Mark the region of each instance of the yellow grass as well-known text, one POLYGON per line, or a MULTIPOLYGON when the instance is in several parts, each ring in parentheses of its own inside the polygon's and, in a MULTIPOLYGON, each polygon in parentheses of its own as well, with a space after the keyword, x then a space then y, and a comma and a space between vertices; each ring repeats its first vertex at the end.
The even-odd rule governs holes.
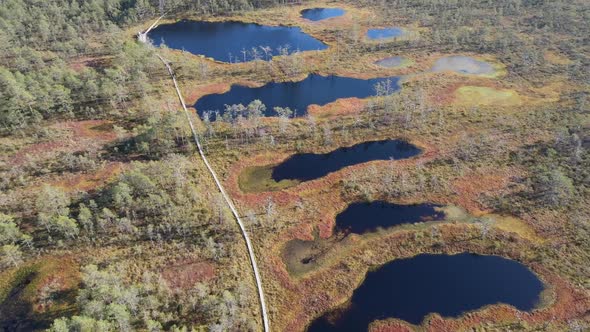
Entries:
POLYGON ((531 227, 521 220, 517 218, 509 216, 489 215, 494 221, 494 226, 499 229, 503 231, 516 233, 521 237, 536 243, 543 243, 545 240, 538 236, 535 232, 531 227))
POLYGON ((563 55, 557 52, 553 51, 546 51, 544 55, 545 60, 553 64, 558 65, 568 65, 574 63, 570 59, 563 55))
POLYGON ((455 95, 455 103, 462 105, 500 106, 518 106, 522 104, 522 99, 516 91, 507 89, 496 89, 487 87, 469 86, 463 86, 456 90, 455 95))

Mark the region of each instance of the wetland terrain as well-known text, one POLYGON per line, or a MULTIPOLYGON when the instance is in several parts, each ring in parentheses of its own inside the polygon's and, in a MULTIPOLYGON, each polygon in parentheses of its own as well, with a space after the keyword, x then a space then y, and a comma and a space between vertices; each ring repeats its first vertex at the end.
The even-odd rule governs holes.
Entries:
POLYGON ((376 332, 471 331, 587 331, 590 327, 590 100, 588 3, 581 1, 315 1, 122 1, 8 0, 0 3, 0 39, 5 46, 0 62, 0 331, 369 331, 376 332))

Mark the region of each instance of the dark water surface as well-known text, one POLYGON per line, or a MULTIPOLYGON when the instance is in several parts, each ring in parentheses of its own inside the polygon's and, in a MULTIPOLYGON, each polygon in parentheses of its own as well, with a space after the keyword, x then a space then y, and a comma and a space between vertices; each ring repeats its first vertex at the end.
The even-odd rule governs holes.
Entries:
POLYGON ((422 150, 407 142, 399 140, 384 140, 382 141, 365 142, 349 147, 340 148, 328 153, 322 154, 307 153, 301 154, 295 154, 274 168, 272 174, 273 180, 278 182, 285 179, 307 181, 320 178, 328 174, 349 166, 375 160, 403 159, 418 155, 422 150))
POLYGON ((445 216, 444 212, 435 209, 442 206, 427 203, 421 204, 403 205, 380 201, 373 202, 359 202, 350 204, 345 210, 336 216, 336 221, 335 232, 350 232, 358 234, 375 231, 379 228, 386 228, 402 224, 438 220, 442 220, 445 216))
POLYGON ((338 17, 344 15, 345 10, 338 8, 312 8, 306 9, 301 11, 301 16, 306 19, 313 21, 318 21, 334 17, 338 17))
POLYGON ((372 40, 387 39, 401 36, 404 32, 403 29, 395 27, 391 27, 393 28, 385 28, 369 29, 367 33, 367 37, 372 40))
POLYGON ((279 55, 277 48, 289 45, 289 52, 327 49, 327 45, 305 33, 299 27, 273 26, 265 26, 256 24, 231 21, 227 22, 211 22, 184 20, 171 24, 163 24, 150 31, 148 36, 158 47, 162 42, 170 48, 184 50, 197 55, 202 55, 226 62, 241 62, 254 60, 252 49, 255 48, 262 60, 268 60, 270 55, 279 55), (261 47, 270 47, 269 57, 265 53, 261 47), (244 49, 247 55, 243 54, 244 49))
POLYGON ((523 311, 533 310, 539 300, 540 293, 543 289, 543 284, 527 267, 515 261, 496 256, 478 255, 465 253, 456 255, 438 255, 425 254, 406 259, 395 260, 367 274, 365 281, 353 293, 349 307, 328 313, 312 322, 307 332, 322 332, 343 331, 352 332, 367 331, 369 324, 377 319, 396 318, 415 324, 420 324, 424 317, 430 313, 438 313, 445 317, 457 317, 466 312, 492 304, 501 303, 509 304, 523 311), (337 314, 333 325, 327 318, 331 314, 337 314))
POLYGON ((257 88, 252 88, 234 84, 227 93, 206 95, 199 99, 194 106, 202 117, 204 111, 219 111, 223 114, 226 105, 232 105, 241 104, 245 106, 254 100, 260 100, 266 107, 265 115, 270 116, 276 115, 272 108, 277 107, 289 107, 298 117, 307 113, 307 107, 312 104, 324 105, 341 98, 366 98, 375 95, 375 84, 383 81, 390 80, 395 89, 399 89, 398 82, 400 77, 379 78, 366 80, 339 76, 323 76, 316 74, 311 74, 302 81, 294 82, 272 82, 257 88))

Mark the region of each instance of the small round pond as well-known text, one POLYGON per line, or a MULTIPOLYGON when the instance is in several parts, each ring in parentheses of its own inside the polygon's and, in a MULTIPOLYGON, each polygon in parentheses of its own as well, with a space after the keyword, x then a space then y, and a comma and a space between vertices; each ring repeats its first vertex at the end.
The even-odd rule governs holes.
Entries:
POLYGON ((148 36, 156 46, 164 44, 173 49, 185 50, 196 55, 202 55, 226 62, 245 62, 257 59, 268 60, 274 55, 280 54, 279 48, 288 47, 288 54, 297 51, 322 50, 328 48, 325 44, 305 33, 299 27, 273 26, 265 26, 257 24, 231 21, 227 22, 214 22, 183 20, 170 24, 162 24, 149 32, 148 36))
MULTIPOLYGON (((218 111, 221 116, 226 110, 226 105, 246 105, 255 100, 260 100, 265 106, 264 116, 276 116, 275 107, 289 108, 293 111, 295 116, 304 116, 307 112, 307 107, 313 104, 324 105, 342 98, 365 98, 375 95, 375 84, 390 80, 395 91, 399 89, 399 77, 391 77, 371 79, 360 79, 336 76, 323 76, 316 74, 311 74, 301 81, 295 82, 272 82, 260 87, 253 88, 240 85, 232 85, 229 91, 224 93, 206 95, 199 99, 194 106, 201 116, 206 112, 213 112, 218 111)), ((247 117, 249 114, 241 114, 247 117)))
POLYGON ((396 27, 392 27, 390 28, 383 28, 369 29, 366 34, 369 39, 372 40, 378 40, 389 39, 399 37, 403 35, 405 31, 401 28, 396 27))
POLYGON ((390 318, 398 318, 414 324, 420 324, 429 313, 438 313, 445 317, 457 317, 469 311, 476 310, 487 305, 502 303, 511 305, 522 311, 533 310, 539 301, 543 286, 542 282, 525 266, 515 261, 496 256, 478 255, 465 253, 456 255, 424 254, 411 258, 394 260, 367 274, 366 279, 354 292, 350 301, 347 305, 329 312, 313 321, 306 331, 310 332, 353 331, 367 331, 370 322, 390 318))
POLYGON ((408 62, 408 59, 400 56, 392 56, 394 57, 390 57, 379 60, 374 63, 376 65, 387 68, 393 68, 402 66, 403 64, 408 62))
POLYGON ((313 21, 319 21, 335 17, 343 16, 346 10, 339 8, 308 8, 310 9, 305 9, 301 11, 301 17, 313 21))
POLYGON ((480 75, 486 75, 495 73, 494 67, 490 63, 472 58, 467 56, 447 56, 449 57, 444 57, 437 60, 432 67, 432 71, 438 72, 443 71, 453 71, 459 73, 465 74, 480 75))
POLYGON ((336 223, 334 233, 349 232, 359 234, 376 231, 380 228, 385 228, 403 224, 441 220, 445 218, 445 214, 441 209, 442 206, 428 203, 407 205, 391 203, 383 201, 376 201, 372 202, 358 202, 350 204, 345 210, 336 216, 336 223))

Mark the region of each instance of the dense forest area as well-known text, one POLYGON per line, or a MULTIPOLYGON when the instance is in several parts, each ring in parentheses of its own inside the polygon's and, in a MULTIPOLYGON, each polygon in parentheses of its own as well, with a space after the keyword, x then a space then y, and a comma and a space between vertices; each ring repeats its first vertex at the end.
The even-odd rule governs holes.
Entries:
POLYGON ((172 14, 189 10, 205 14, 219 14, 239 10, 246 10, 271 5, 274 1, 137 1, 133 0, 91 1, 2 1, 0 12, 0 41, 3 46, 0 56, 0 82, 2 88, 0 122, 3 134, 41 123, 42 119, 59 118, 99 118, 125 110, 127 101, 149 94, 151 87, 148 77, 153 77, 159 65, 156 58, 146 49, 138 46, 133 41, 116 38, 121 28, 131 24, 144 21, 165 12, 172 14), (75 64, 90 58, 94 62, 88 66, 78 71, 75 64))
POLYGON ((320 314, 345 302, 368 270, 398 257, 425 253, 452 253, 469 250, 516 259, 543 272, 543 282, 555 282, 551 289, 556 294, 541 311, 551 317, 476 322, 464 327, 548 331, 583 331, 590 326, 586 305, 590 288, 590 152, 590 51, 587 0, 372 0, 348 1, 227 0, 0 0, 0 285, 0 331, 261 331, 260 312, 252 270, 240 231, 193 143, 193 136, 167 71, 158 54, 170 61, 189 105, 205 93, 218 93, 236 83, 259 86, 268 82, 296 81, 311 73, 372 78, 382 74, 404 77, 397 93, 390 80, 374 85, 375 95, 365 100, 347 100, 317 107, 300 118, 288 107, 275 107, 273 115, 264 116, 267 107, 261 100, 226 106, 223 112, 190 113, 205 150, 251 231, 265 284, 273 330, 299 331, 320 314), (274 59, 253 49, 253 60, 226 64, 179 50, 139 43, 135 36, 164 14, 166 23, 185 18, 254 22, 259 24, 297 26, 330 46, 326 51, 292 52, 277 48, 274 59), (395 137, 417 143, 425 154, 408 162, 369 163, 307 183, 267 181, 269 192, 247 192, 242 173, 269 174, 261 164, 275 165, 294 153, 327 152, 364 141, 395 137), (454 219, 431 229, 411 226, 373 234, 329 239, 335 214, 352 201, 436 202, 457 206, 471 216, 470 224, 454 219), (465 54, 501 64, 498 77, 478 77, 429 72, 432 61, 445 54, 465 54), (315 24, 298 20, 301 8, 343 5, 352 15, 334 23, 315 24), (412 31, 410 37, 384 42, 368 42, 361 35, 370 27, 391 25, 391 21, 412 31), (301 274, 291 274, 285 243, 309 241, 311 262, 301 274), (461 104, 458 91, 463 84, 520 97, 513 105, 477 94, 461 104), (374 60, 392 54, 415 58, 408 67, 384 70, 373 65, 374 60), (518 226, 508 230, 485 220, 491 214, 518 218, 518 226))

